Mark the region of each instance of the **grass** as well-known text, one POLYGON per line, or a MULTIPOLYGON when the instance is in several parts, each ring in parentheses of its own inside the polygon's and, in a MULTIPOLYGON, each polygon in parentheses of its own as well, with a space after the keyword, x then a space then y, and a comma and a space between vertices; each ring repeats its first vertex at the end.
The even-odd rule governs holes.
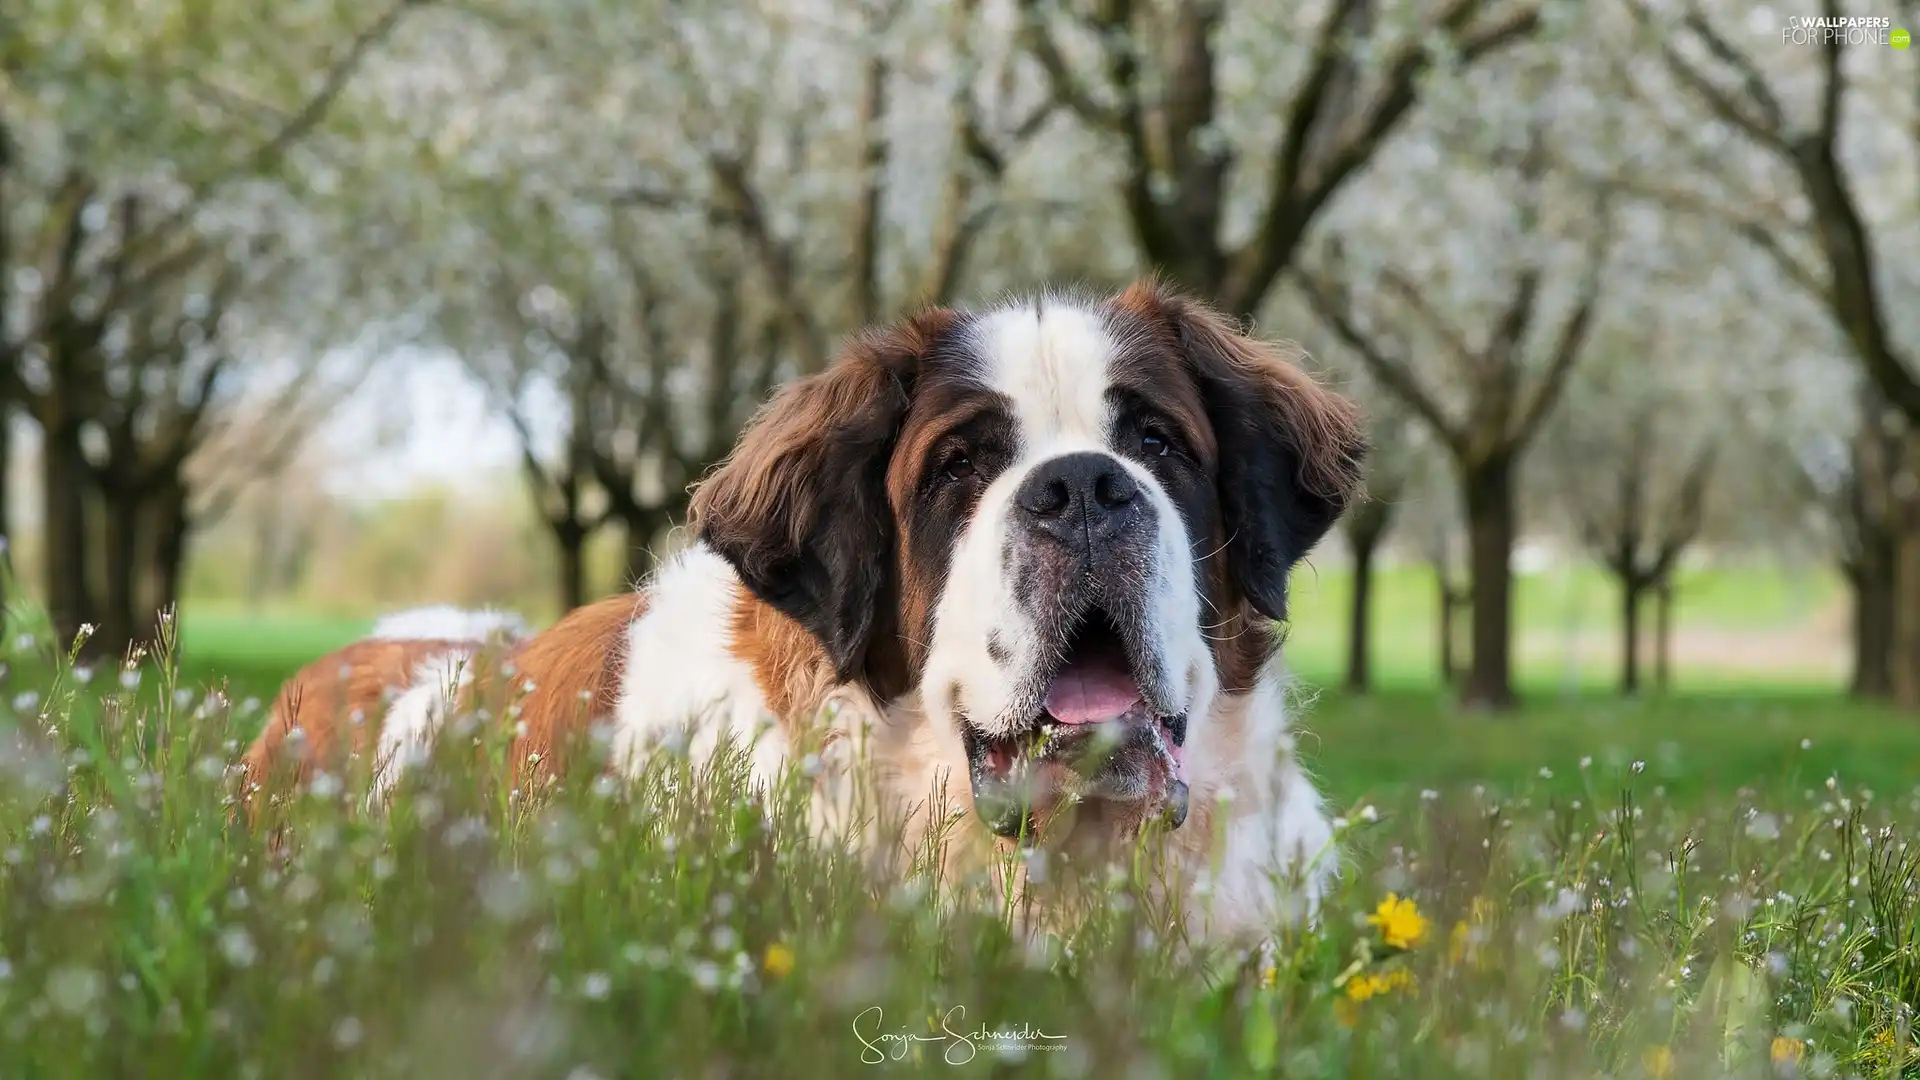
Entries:
MULTIPOLYGON (((1920 1077, 1911 1021, 1920 990, 1920 858, 1908 845, 1920 818, 1920 726, 1912 718, 1749 675, 1633 702, 1534 671, 1523 713, 1499 719, 1462 713, 1421 681, 1417 650, 1382 647, 1389 689, 1368 699, 1327 692, 1304 704, 1303 751, 1341 813, 1347 867, 1315 925, 1275 925, 1270 951, 1245 955, 1183 941, 1148 860, 1093 877, 1091 907, 1053 934, 1023 935, 991 878, 966 878, 919 858, 868 863, 806 840, 801 790, 747 791, 737 760, 699 776, 670 759, 629 785, 583 772, 536 796, 509 790, 500 751, 431 769, 383 816, 358 812, 363 776, 325 777, 272 813, 287 843, 278 857, 231 815, 229 765, 285 672, 364 628, 356 620, 253 620, 208 611, 184 620, 180 666, 158 656, 129 678, 12 657, 17 692, 0 699, 0 1077, 832 1077, 903 1074, 1094 1077, 1502 1078, 1920 1077), (203 693, 225 675, 230 697, 203 693)), ((1788 591, 1702 579, 1692 619, 1761 626, 1800 610, 1788 591)), ((1383 625, 1413 620, 1421 579, 1385 589, 1383 625)), ((1299 633, 1334 616, 1332 589, 1302 600, 1299 633)), ((1294 662, 1313 683, 1337 669, 1302 661, 1294 662)))
MULTIPOLYGON (((1220 1077, 1647 1078, 1920 1075, 1910 1012, 1920 1001, 1920 933, 1911 834, 1920 792, 1813 781, 1836 761, 1815 749, 1716 765, 1689 747, 1638 769, 1603 756, 1499 793, 1432 778, 1411 746, 1386 753, 1394 702, 1346 713, 1381 774, 1399 778, 1344 809, 1349 866, 1316 925, 1276 924, 1270 952, 1243 955, 1183 941, 1146 860, 1095 877, 1091 907, 1054 933, 1022 935, 991 879, 966 879, 919 858, 868 863, 805 839, 803 793, 791 784, 766 796, 746 790, 737 758, 698 776, 671 759, 629 785, 581 773, 536 796, 505 789, 499 751, 430 769, 384 816, 358 813, 361 775, 323 778, 270 814, 286 841, 280 856, 231 818, 229 763, 245 719, 181 684, 163 656, 131 679, 58 680, 5 731, 0 786, 0 1074, 40 1077, 841 1077, 874 1074, 1220 1077)), ((1569 754, 1593 731, 1684 740, 1656 705, 1638 717, 1580 705, 1554 728, 1569 754)), ((1500 756, 1500 726, 1431 709, 1418 714, 1500 756)), ((1782 740, 1822 715, 1810 704, 1747 719, 1782 740)))
POLYGON ((1643 761, 1642 783, 1690 804, 1749 788, 1788 795, 1823 786, 1829 776, 1880 793, 1900 793, 1917 781, 1911 764, 1920 759, 1920 721, 1882 706, 1811 693, 1749 690, 1743 693, 1694 694, 1630 701, 1604 695, 1537 699, 1516 716, 1496 718, 1462 712, 1438 694, 1401 692, 1361 698, 1327 694, 1304 711, 1302 750, 1329 792, 1344 803, 1367 798, 1394 800, 1425 790, 1487 786, 1505 794, 1577 795, 1586 781, 1583 772, 1615 773, 1643 761))

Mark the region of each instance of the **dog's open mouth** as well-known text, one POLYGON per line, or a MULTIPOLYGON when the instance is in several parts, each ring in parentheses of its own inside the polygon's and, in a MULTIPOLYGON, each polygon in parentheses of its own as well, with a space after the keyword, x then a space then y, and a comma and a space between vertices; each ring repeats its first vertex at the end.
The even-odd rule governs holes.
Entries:
POLYGON ((976 809, 995 832, 1006 837, 1031 836, 1036 817, 1061 801, 1097 800, 1141 805, 1144 817, 1157 815, 1174 828, 1185 822, 1188 795, 1183 762, 1186 716, 1161 714, 1150 706, 1118 629, 1108 614, 1092 611, 1071 636, 1045 690, 1043 705, 1027 723, 1008 735, 991 736, 963 722, 976 809))

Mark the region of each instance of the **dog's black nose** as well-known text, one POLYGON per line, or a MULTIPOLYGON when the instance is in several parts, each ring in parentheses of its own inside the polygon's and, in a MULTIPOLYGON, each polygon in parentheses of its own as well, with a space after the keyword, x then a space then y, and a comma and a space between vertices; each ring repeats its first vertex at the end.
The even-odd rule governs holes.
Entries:
POLYGON ((1119 460, 1109 455, 1095 452, 1077 452, 1049 460, 1036 467, 1015 494, 1015 501, 1032 526, 1077 550, 1092 550, 1113 542, 1139 518, 1140 488, 1119 460))

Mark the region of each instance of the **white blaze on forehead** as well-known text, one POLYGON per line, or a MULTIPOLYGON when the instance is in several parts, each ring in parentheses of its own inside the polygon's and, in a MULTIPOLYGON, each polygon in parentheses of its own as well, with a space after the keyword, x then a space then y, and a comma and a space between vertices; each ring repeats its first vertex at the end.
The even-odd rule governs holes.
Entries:
POLYGON ((1070 300, 1050 298, 1001 309, 980 317, 974 329, 982 367, 981 380, 1004 395, 1011 404, 1023 453, 1061 442, 1103 443, 1110 421, 1110 406, 1105 395, 1111 384, 1108 365, 1116 346, 1099 314, 1070 300))

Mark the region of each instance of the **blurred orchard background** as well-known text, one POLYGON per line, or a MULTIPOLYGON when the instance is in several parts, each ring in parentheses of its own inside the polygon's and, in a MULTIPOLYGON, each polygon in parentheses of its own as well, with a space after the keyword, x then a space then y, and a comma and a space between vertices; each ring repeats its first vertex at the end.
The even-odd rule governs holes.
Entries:
POLYGON ((1586 708, 1639 717, 1664 739, 1713 722, 1745 742, 1777 705, 1782 739, 1831 721, 1869 757, 1920 708, 1920 61, 1876 29, 1832 48, 1793 32, 1805 16, 1873 15, 1920 27, 1915 0, 1861 7, 1666 0, 938 0, 277 0, 9 0, 0 24, 0 441, 14 634, 98 627, 86 649, 110 658, 151 637, 158 612, 178 604, 188 668, 267 690, 294 666, 358 634, 376 612, 426 602, 512 606, 540 620, 637 580, 676 542, 689 482, 718 459, 768 388, 826 364, 843 335, 926 302, 967 303, 1046 283, 1112 288, 1152 269, 1272 335, 1301 342, 1328 380, 1365 402, 1374 443, 1368 496, 1301 571, 1288 657, 1307 682, 1329 689, 1319 730, 1405 732, 1413 708, 1440 724, 1523 706, 1542 726, 1586 708))

